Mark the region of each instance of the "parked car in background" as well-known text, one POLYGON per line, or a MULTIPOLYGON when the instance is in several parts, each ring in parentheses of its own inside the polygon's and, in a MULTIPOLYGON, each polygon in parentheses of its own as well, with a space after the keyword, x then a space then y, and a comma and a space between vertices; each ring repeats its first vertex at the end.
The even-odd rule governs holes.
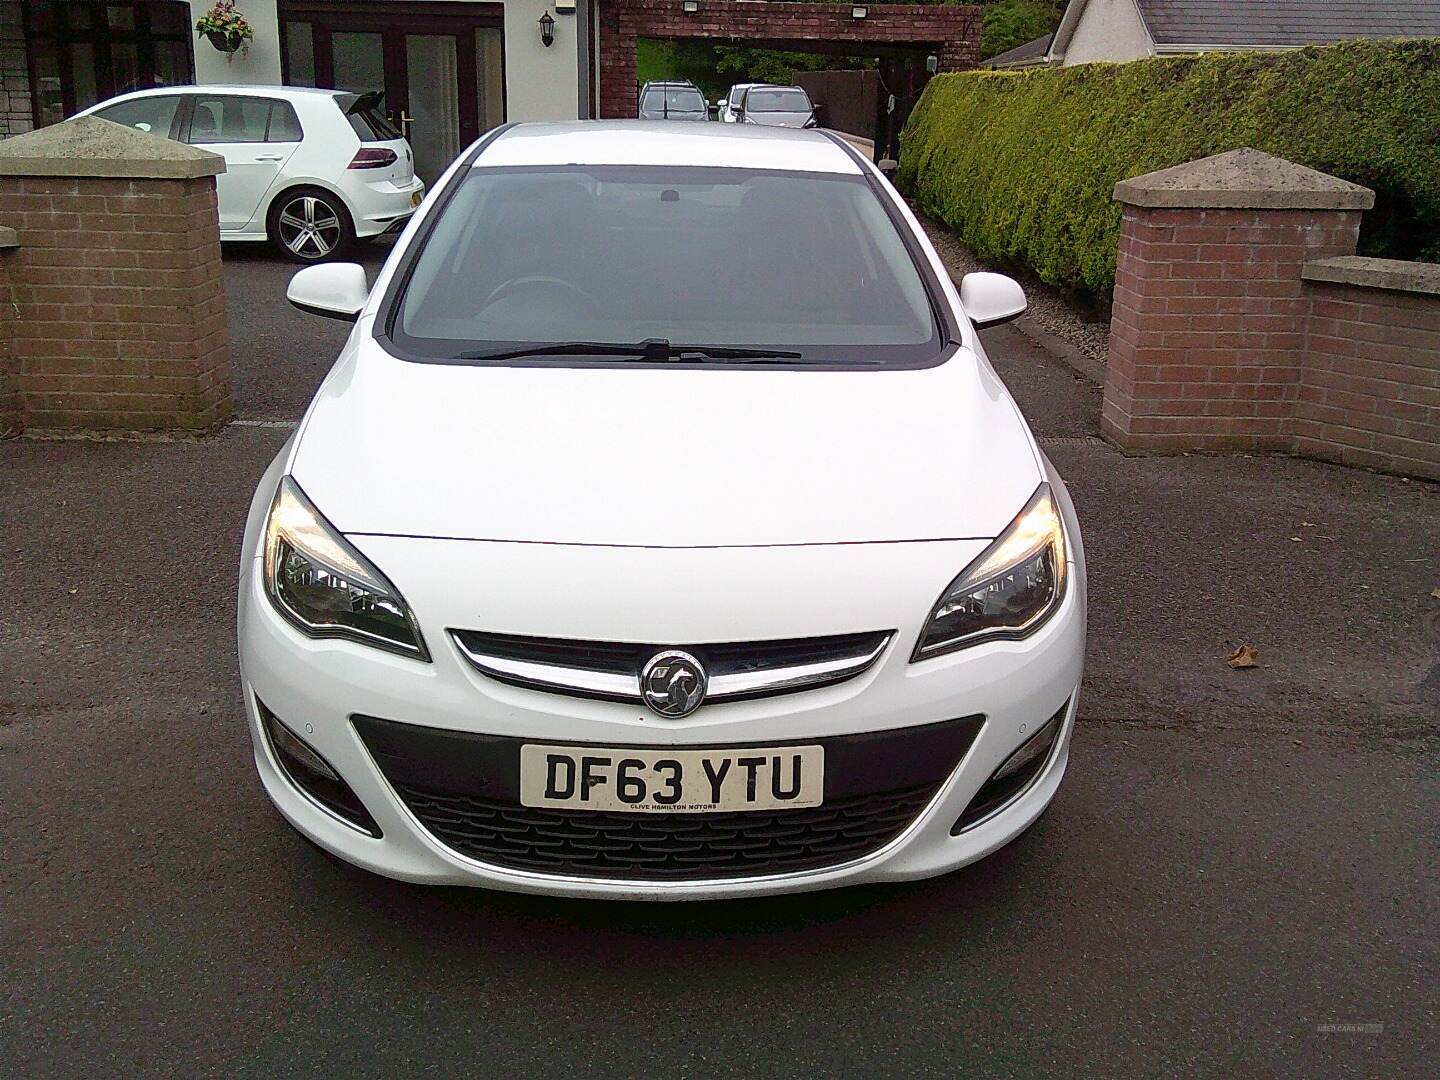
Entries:
POLYGON ((818 126, 814 107, 805 89, 798 86, 780 86, 759 84, 746 89, 736 112, 739 122, 774 127, 807 128, 818 126))
POLYGON ((726 95, 716 101, 717 118, 720 122, 729 123, 738 122, 737 111, 745 92, 752 87, 764 84, 750 83, 742 83, 732 85, 726 95))
POLYGON ((1021 287, 998 274, 970 273, 956 286, 906 204, 873 164, 830 132, 588 121, 501 127, 468 150, 370 286, 359 264, 305 267, 287 291, 296 306, 356 325, 301 423, 260 481, 247 519, 239 581, 240 672, 255 761, 268 796, 303 835, 346 860, 400 879, 603 898, 694 899, 788 892, 934 876, 984 857, 1024 832, 1051 801, 1065 771, 1085 648, 1086 579, 1079 527, 1066 489, 987 359, 977 330, 1025 311, 1021 287), (726 289, 673 288, 725 275, 726 289))
POLYGON ((694 84, 689 82, 668 82, 651 81, 643 87, 639 101, 639 118, 648 120, 709 121, 709 109, 704 96, 694 84))
POLYGON ((306 88, 262 86, 186 86, 139 91, 96 104, 82 113, 207 149, 224 157, 227 170, 216 178, 221 240, 230 241, 270 241, 283 256, 297 262, 319 262, 339 256, 356 240, 399 230, 421 204, 425 183, 415 174, 411 146, 377 108, 381 95, 306 88))

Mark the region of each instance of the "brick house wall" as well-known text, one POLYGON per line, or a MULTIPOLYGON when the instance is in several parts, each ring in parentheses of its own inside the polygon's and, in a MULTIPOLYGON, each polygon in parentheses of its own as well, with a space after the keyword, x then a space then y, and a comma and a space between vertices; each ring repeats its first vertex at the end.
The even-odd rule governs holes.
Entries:
POLYGON ((633 118, 636 113, 636 39, 642 37, 665 39, 704 39, 773 48, 805 47, 823 43, 827 51, 864 53, 866 44, 912 45, 936 53, 941 72, 969 69, 978 65, 981 8, 965 5, 870 5, 866 20, 852 20, 849 6, 832 4, 756 3, 745 0, 704 0, 698 13, 687 16, 677 0, 606 0, 599 12, 600 116, 604 118, 633 118))
POLYGON ((1124 181, 1115 190, 1123 211, 1101 427, 1105 436, 1125 450, 1145 452, 1271 450, 1440 479, 1440 266, 1358 258, 1354 254, 1362 212, 1374 203, 1369 190, 1253 150, 1240 150, 1124 181))
POLYGON ((31 95, 26 45, 22 17, 23 0, 0 0, 0 138, 29 131, 33 128, 31 95))

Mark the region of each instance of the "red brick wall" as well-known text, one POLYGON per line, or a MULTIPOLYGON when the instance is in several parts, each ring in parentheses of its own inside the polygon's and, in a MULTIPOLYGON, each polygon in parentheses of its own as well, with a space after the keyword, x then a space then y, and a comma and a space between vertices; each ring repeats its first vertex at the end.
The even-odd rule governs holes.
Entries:
POLYGON ((1440 479, 1440 297, 1350 285, 1306 282, 1306 290, 1313 299, 1306 358, 1293 424, 1294 450, 1304 455, 1440 479))
POLYGON ((15 360, 12 342, 16 315, 11 286, 13 266, 16 261, 15 249, 0 249, 0 439, 20 433, 22 427, 19 398, 16 383, 15 360))
POLYGON ((870 5, 866 20, 852 20, 849 5, 792 3, 756 3, 743 0, 702 0, 700 12, 686 16, 677 0, 604 0, 600 12, 600 114, 602 118, 632 118, 637 114, 635 44, 638 37, 669 39, 703 38, 725 43, 777 48, 826 46, 826 50, 844 54, 852 44, 856 53, 865 54, 865 44, 900 44, 926 48, 938 55, 941 72, 977 67, 981 10, 971 5, 870 5))
POLYGON ((1125 206, 1111 324, 1111 344, 1101 428, 1126 448, 1160 451, 1187 449, 1284 449, 1288 435, 1280 422, 1292 412, 1298 384, 1310 305, 1300 273, 1305 260, 1354 252, 1360 216, 1358 211, 1180 209, 1125 206))
POLYGON ((5 223, 18 231, 20 248, 0 257, 7 265, 14 320, 8 326, 21 419, 26 431, 209 431, 223 424, 232 413, 230 363, 213 177, 184 180, 36 177, 0 177, 0 201, 5 223))
POLYGON ((1302 280, 1305 262, 1355 253, 1360 210, 1152 208, 1124 205, 1101 430, 1120 447, 1134 451, 1277 450, 1440 479, 1440 296, 1302 280))

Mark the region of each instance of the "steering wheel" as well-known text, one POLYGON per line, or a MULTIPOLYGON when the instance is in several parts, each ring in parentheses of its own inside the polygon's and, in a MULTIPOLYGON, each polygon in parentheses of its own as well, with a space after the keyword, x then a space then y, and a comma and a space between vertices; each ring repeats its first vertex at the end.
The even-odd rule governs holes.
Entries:
POLYGON ((532 275, 509 280, 503 283, 491 292, 483 304, 487 307, 523 289, 539 287, 564 290, 581 301, 592 314, 598 310, 599 304, 593 295, 573 283, 552 276, 532 275))

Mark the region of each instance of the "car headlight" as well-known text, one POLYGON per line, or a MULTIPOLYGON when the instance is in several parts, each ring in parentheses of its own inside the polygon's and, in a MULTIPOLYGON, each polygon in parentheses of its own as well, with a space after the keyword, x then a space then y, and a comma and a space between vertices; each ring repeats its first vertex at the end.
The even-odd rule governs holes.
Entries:
POLYGON ((1023 638, 1039 627, 1057 608, 1064 591, 1066 575, 1065 534, 1060 514, 1048 484, 1041 483, 1025 508, 996 539, 948 586, 931 612, 912 656, 912 663, 985 641, 1023 638))
POLYGON ((303 632, 313 637, 339 637, 401 653, 428 662, 430 658, 413 613, 396 588, 324 519, 289 476, 281 480, 267 518, 263 553, 265 589, 279 612, 303 632))

